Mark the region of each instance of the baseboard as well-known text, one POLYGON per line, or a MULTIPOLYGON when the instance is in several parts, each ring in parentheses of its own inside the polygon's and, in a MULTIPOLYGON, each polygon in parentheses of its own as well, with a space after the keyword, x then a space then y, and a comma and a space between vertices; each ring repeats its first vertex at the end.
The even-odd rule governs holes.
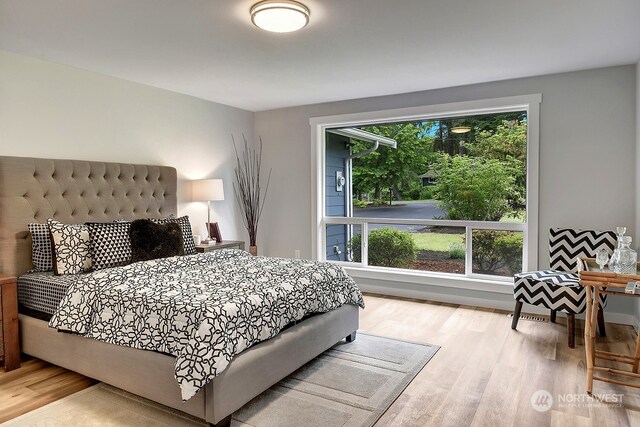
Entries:
POLYGON ((501 301, 495 300, 488 298, 482 298, 449 294, 429 291, 427 287, 423 290, 403 288, 400 283, 394 287, 375 285, 364 283, 358 283, 358 285, 363 292, 382 295, 387 295, 408 298, 441 302, 464 305, 475 306, 487 308, 495 308, 509 311, 513 311, 513 302, 501 301))
MULTIPOLYGON (((432 291, 428 286, 421 287, 424 289, 409 288, 405 286, 400 282, 396 282, 393 287, 368 283, 361 283, 357 280, 361 291, 369 293, 432 301, 497 309, 508 311, 513 311, 515 303, 513 299, 495 299, 490 296, 497 297, 503 295, 487 292, 487 298, 473 296, 456 295, 432 291)), ((605 316, 606 322, 629 325, 640 331, 640 320, 633 315, 622 313, 606 311, 605 316)), ((549 310, 545 308, 525 304, 522 311, 526 313, 536 314, 549 315, 549 310)), ((580 314, 575 317, 579 319, 584 319, 584 314, 580 314)), ((558 311, 558 317, 563 317, 564 313, 558 311)))

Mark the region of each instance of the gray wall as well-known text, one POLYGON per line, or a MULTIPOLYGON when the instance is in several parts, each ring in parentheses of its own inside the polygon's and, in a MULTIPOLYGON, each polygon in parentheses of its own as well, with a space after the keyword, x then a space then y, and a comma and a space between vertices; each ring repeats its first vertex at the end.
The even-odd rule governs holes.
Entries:
POLYGON ((190 203, 190 180, 204 178, 222 178, 224 182, 226 201, 212 203, 212 220, 219 221, 222 234, 226 239, 245 238, 246 234, 241 225, 232 189, 233 166, 235 161, 231 135, 241 138, 242 132, 253 141, 253 113, 165 90, 0 50, 0 155, 63 158, 169 165, 177 168, 179 181, 178 196, 178 209, 181 214, 189 214, 195 233, 204 234, 207 215, 206 203, 190 203))
MULTIPOLYGON (((635 246, 637 250, 640 246, 640 60, 636 66, 636 144, 636 180, 635 184, 636 196, 636 219, 635 246)), ((640 322, 640 299, 636 299, 636 314, 635 312, 637 330, 640 330, 640 325, 637 324, 640 322)))
MULTIPOLYGON (((275 256, 291 256, 295 249, 300 249, 303 257, 311 257, 311 207, 310 190, 313 181, 309 171, 311 159, 311 133, 309 123, 311 117, 362 112, 539 93, 543 93, 540 111, 540 129, 539 260, 541 267, 548 266, 547 234, 550 227, 566 227, 611 229, 617 225, 626 225, 634 236, 636 224, 635 166, 636 162, 636 66, 628 65, 615 67, 519 79, 389 96, 361 99, 259 112, 254 117, 256 135, 261 135, 265 145, 265 163, 276 169, 286 168, 288 177, 276 176, 274 184, 280 189, 270 194, 261 231, 260 248, 262 253, 275 256)), ((629 313, 635 312, 632 302, 612 302, 610 308, 629 313)))

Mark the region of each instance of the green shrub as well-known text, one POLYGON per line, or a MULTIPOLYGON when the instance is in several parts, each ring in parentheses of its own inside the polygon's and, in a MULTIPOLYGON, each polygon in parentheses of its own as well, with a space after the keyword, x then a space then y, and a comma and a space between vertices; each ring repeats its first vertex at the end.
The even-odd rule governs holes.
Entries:
POLYGON ((421 187, 419 186, 413 186, 410 190, 401 191, 401 195, 403 200, 419 200, 421 192, 421 187))
MULTIPOLYGON (((410 233, 387 227, 370 230, 368 241, 368 261, 369 265, 401 268, 411 266, 416 259, 416 247, 410 233)), ((349 243, 353 256, 355 262, 361 262, 361 234, 356 234, 349 243)))
POLYGON ((522 233, 506 231, 490 230, 477 230, 473 232, 472 242, 473 260, 477 265, 480 273, 485 274, 494 274, 501 267, 505 266, 511 275, 522 271, 522 259, 523 237, 522 233))
POLYGON ((458 220, 499 221, 510 209, 509 201, 512 197, 514 192, 514 179, 505 165, 499 161, 494 159, 473 158, 460 155, 450 156, 444 153, 433 166, 438 176, 438 180, 434 188, 435 197, 439 200, 439 207, 445 211, 447 219, 458 220))
POLYGON ((419 200, 426 200, 433 199, 434 195, 433 186, 425 186, 427 187, 422 187, 419 194, 419 200))
POLYGON ((367 207, 367 203, 365 201, 357 199, 353 199, 353 201, 352 202, 354 207, 359 208, 365 208, 367 207))
POLYGON ((454 259, 465 259, 465 255, 466 251, 465 245, 460 243, 451 243, 449 246, 448 254, 449 252, 449 258, 454 259))

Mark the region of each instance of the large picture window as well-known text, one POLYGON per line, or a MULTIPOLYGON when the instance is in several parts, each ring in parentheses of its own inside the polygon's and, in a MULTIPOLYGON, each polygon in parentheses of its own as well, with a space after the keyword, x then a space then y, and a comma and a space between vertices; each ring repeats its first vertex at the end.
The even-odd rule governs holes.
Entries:
POLYGON ((332 126, 331 119, 316 125, 319 181, 317 198, 318 205, 317 254, 319 259, 343 263, 353 268, 392 272, 499 280, 506 280, 532 264, 531 250, 537 250, 530 237, 532 230, 537 231, 537 129, 532 147, 532 119, 537 122, 537 102, 532 115, 530 103, 462 111, 427 112, 422 116, 386 118, 382 116, 332 126))

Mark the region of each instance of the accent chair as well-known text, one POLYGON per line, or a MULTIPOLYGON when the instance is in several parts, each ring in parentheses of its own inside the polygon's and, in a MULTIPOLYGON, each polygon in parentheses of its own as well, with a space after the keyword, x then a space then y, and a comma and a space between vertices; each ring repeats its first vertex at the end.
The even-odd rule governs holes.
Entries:
MULTIPOLYGON (((544 307, 550 310, 550 321, 555 324, 557 311, 565 312, 567 316, 568 346, 572 348, 575 346, 575 315, 584 312, 586 308, 586 290, 579 283, 578 269, 579 257, 595 257, 595 254, 601 247, 612 253, 618 240, 614 231, 605 231, 583 230, 562 228, 550 228, 549 238, 550 269, 524 273, 514 274, 514 297, 516 301, 511 328, 516 330, 522 307, 524 303, 544 307)), ((603 310, 606 305, 606 295, 600 295, 598 315, 598 329, 601 336, 606 336, 603 310)))

